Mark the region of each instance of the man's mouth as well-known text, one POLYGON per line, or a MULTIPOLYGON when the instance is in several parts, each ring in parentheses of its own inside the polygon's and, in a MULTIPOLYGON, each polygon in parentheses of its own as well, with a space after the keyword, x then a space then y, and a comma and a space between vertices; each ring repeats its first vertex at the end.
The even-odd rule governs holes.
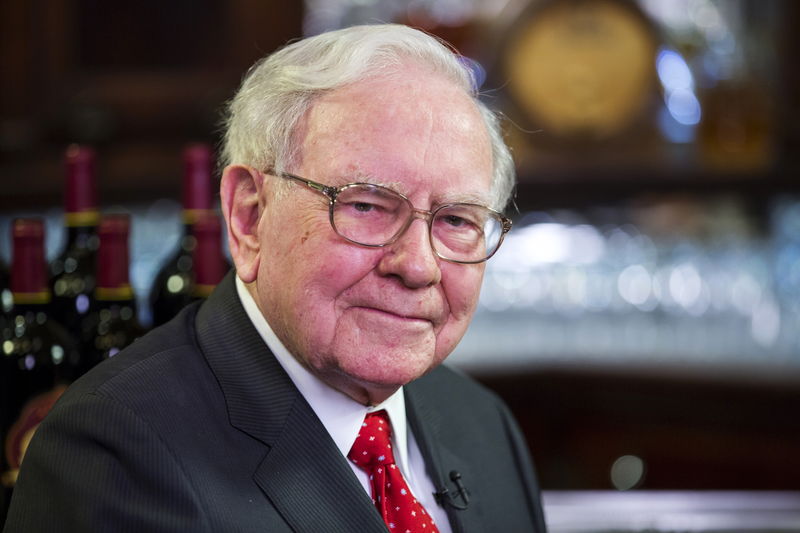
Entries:
POLYGON ((381 316, 397 320, 404 321, 411 323, 432 323, 431 319, 423 317, 418 314, 410 313, 406 313, 369 306, 356 306, 355 309, 362 310, 374 314, 379 317, 381 316))

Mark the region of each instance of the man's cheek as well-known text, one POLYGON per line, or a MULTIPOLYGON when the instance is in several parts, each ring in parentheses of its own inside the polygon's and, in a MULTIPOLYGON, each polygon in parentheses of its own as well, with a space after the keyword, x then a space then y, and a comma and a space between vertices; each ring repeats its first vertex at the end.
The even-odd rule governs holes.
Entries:
POLYGON ((456 320, 469 319, 476 309, 480 294, 482 276, 473 274, 459 278, 455 278, 449 277, 442 282, 445 284, 445 292, 450 309, 451 314, 456 320))
POLYGON ((321 248, 308 259, 316 266, 312 275, 321 282, 344 289, 349 285, 354 284, 377 265, 377 250, 364 248, 347 242, 341 242, 341 237, 335 246, 329 246, 324 253, 321 248))

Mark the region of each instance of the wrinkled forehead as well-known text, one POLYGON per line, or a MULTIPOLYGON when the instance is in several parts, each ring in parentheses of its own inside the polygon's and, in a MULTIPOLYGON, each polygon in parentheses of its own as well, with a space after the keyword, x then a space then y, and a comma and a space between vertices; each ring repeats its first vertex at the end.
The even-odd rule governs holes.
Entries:
POLYGON ((412 71, 404 76, 390 76, 373 78, 334 90, 319 97, 304 116, 296 132, 298 171, 315 172, 318 180, 362 178, 360 180, 388 185, 405 194, 413 192, 402 188, 414 185, 407 182, 409 177, 434 177, 457 188, 462 187, 464 197, 476 199, 488 197, 492 172, 491 146, 486 126, 474 101, 463 89, 450 81, 423 71, 412 71))

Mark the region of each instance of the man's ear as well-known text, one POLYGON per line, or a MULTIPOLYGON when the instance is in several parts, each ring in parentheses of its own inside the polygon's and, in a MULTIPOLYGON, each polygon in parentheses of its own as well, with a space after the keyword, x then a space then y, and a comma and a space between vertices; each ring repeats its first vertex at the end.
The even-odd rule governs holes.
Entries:
POLYGON ((263 177, 257 170, 243 165, 232 165, 225 168, 222 175, 220 191, 222 212, 227 225, 229 247, 239 278, 247 284, 256 280, 260 260, 260 245, 258 231, 259 223, 263 210, 264 197, 262 193, 263 177))

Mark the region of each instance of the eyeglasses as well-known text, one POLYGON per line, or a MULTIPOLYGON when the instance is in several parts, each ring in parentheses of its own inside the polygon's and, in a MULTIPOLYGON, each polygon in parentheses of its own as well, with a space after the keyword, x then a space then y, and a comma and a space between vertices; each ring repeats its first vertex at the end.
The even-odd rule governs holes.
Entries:
POLYGON ((273 175, 298 182, 326 196, 329 202, 329 220, 335 232, 349 242, 368 247, 384 247, 392 244, 406 231, 416 217, 424 218, 428 223, 430 241, 434 252, 439 258, 454 263, 469 264, 480 263, 488 259, 496 252, 512 225, 511 220, 494 210, 482 205, 467 203, 452 203, 441 205, 432 211, 416 209, 407 197, 387 187, 366 183, 351 183, 339 187, 327 186, 286 172, 273 175))

